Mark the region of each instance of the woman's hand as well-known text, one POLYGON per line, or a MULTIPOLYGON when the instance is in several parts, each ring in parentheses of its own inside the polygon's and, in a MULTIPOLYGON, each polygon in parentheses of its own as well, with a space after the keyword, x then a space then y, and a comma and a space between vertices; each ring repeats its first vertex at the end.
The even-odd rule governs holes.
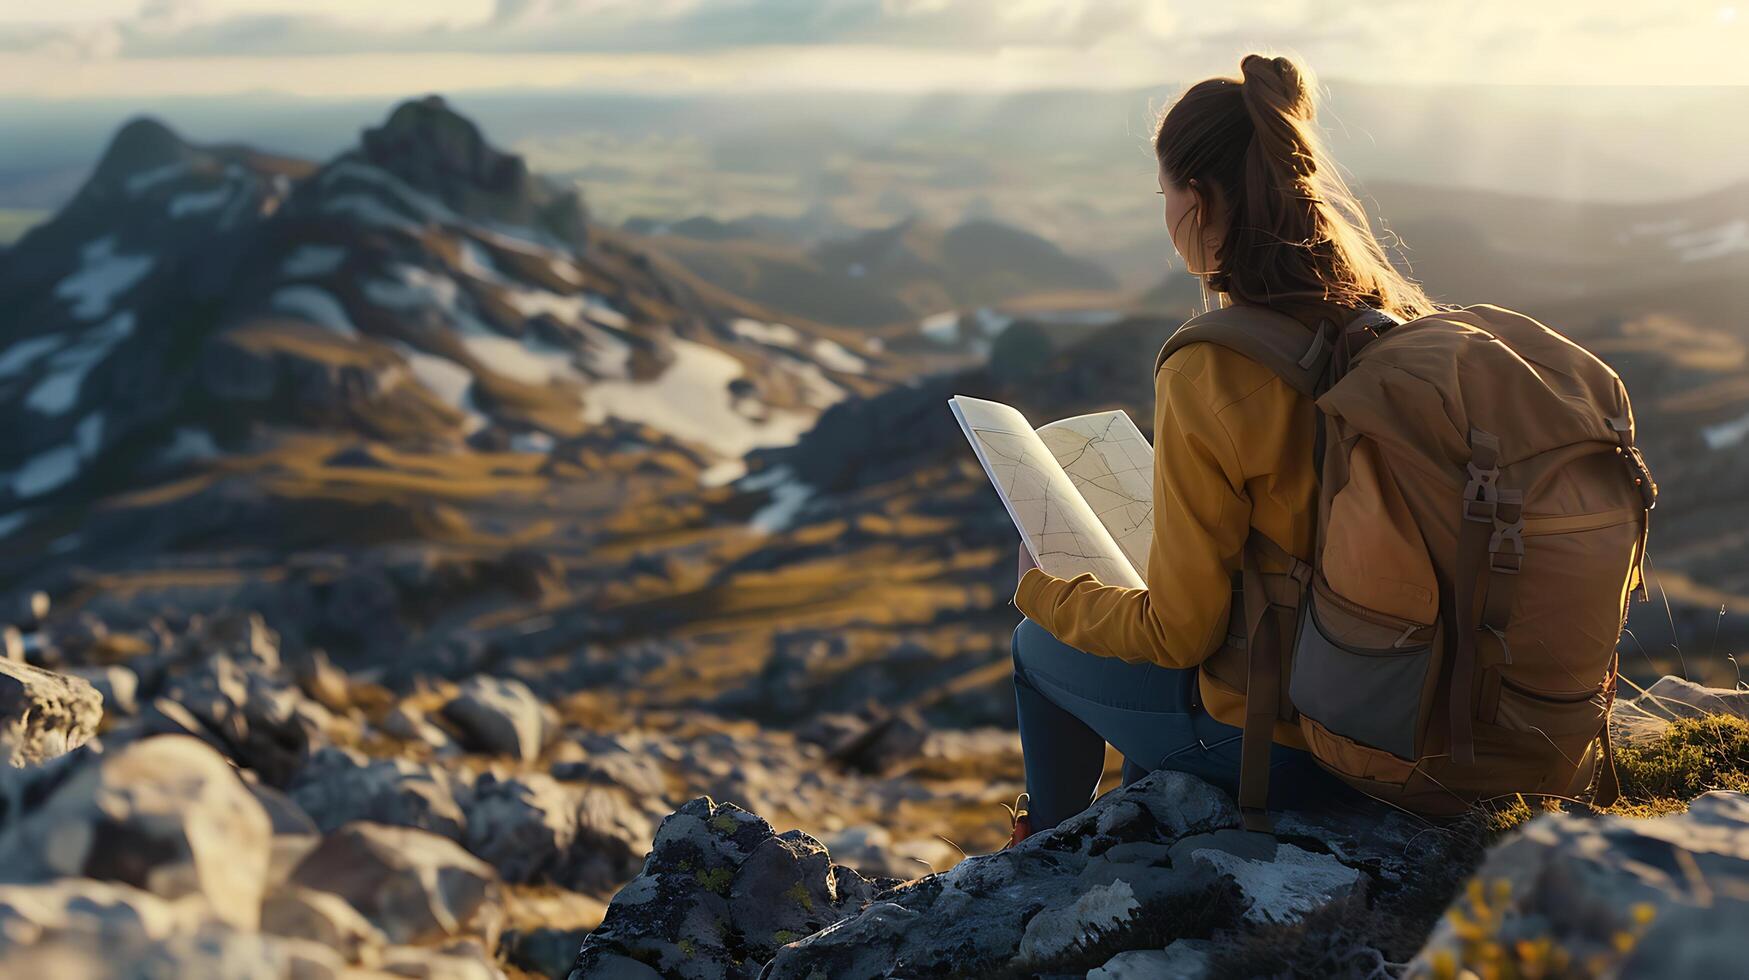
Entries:
POLYGON ((1022 541, 1019 546, 1017 581, 1024 576, 1029 569, 1038 567, 1037 563, 1033 557, 1026 543, 1022 541))

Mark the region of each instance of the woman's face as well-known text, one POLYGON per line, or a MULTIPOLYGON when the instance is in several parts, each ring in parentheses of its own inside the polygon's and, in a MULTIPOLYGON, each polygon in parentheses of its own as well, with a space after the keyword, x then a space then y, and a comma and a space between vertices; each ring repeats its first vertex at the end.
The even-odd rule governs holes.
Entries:
POLYGON ((1221 218, 1212 201, 1203 204, 1205 195, 1199 194, 1200 182, 1193 180, 1185 188, 1176 187, 1162 168, 1157 173, 1160 192, 1164 196, 1165 220, 1172 237, 1174 247, 1192 274, 1205 274, 1215 270, 1214 254, 1216 246, 1224 235, 1221 218))

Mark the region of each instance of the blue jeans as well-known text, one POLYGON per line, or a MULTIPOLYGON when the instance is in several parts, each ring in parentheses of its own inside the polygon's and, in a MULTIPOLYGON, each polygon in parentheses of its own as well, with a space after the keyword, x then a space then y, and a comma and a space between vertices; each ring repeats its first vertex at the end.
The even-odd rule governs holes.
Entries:
MULTIPOLYGON (((1241 729, 1214 719, 1201 707, 1196 669, 1176 669, 1091 655, 1062 643, 1029 618, 1016 628, 1012 645, 1018 718, 1034 830, 1044 830, 1086 808, 1093 798, 1104 763, 1107 742, 1124 755, 1124 780, 1126 784, 1158 768, 1191 772, 1232 795, 1238 788, 1241 729)), ((1346 796, 1352 791, 1317 765, 1309 753, 1277 744, 1272 747, 1269 807, 1306 808, 1346 796)))

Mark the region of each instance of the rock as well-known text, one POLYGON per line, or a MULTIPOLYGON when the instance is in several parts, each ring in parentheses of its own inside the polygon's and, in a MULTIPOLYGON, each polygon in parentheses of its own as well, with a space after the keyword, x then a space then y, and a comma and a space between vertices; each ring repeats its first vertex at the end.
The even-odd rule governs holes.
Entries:
POLYGON ((481 936, 488 948, 495 946, 502 923, 502 894, 494 869, 450 840, 425 831, 360 821, 350 823, 329 835, 292 873, 291 883, 330 892, 345 899, 396 943, 429 943, 466 935, 481 936))
POLYGON ((547 728, 541 703, 522 681, 512 678, 477 676, 464 681, 457 696, 443 707, 444 716, 462 731, 466 746, 477 751, 508 756, 530 763, 540 754, 547 728))
POLYGON ((0 948, 9 953, 12 946, 33 944, 56 932, 74 932, 113 941, 123 937, 154 940, 179 932, 190 932, 210 919, 206 909, 200 903, 174 902, 126 884, 78 877, 65 877, 39 883, 0 885, 0 948))
POLYGON ((454 750, 454 743, 447 733, 427 719, 423 713, 405 703, 396 705, 384 718, 380 726, 385 734, 407 741, 422 743, 437 751, 454 750))
POLYGON ((26 646, 23 634, 16 626, 7 625, 0 628, 0 658, 22 663, 26 661, 26 646))
POLYGON ((1212 944, 1201 940, 1182 939, 1170 943, 1164 950, 1133 950, 1119 953, 1100 967, 1088 972, 1086 980, 1201 980, 1212 975, 1211 966, 1212 944))
POLYGON ((335 950, 347 962, 360 962, 366 950, 388 945, 383 933, 343 898, 330 892, 292 885, 280 889, 268 896, 262 907, 261 930, 273 935, 314 941, 335 950))
POLYGON ((501 944, 508 962, 539 977, 564 977, 571 968, 579 948, 590 931, 586 929, 560 929, 544 927, 524 932, 506 933, 501 944))
POLYGON ((334 665, 323 649, 309 650, 298 662, 295 672, 296 682, 304 693, 330 711, 343 712, 352 706, 350 679, 345 671, 334 665))
POLYGON ((320 843, 320 832, 312 819, 288 796, 280 791, 256 782, 248 786, 269 817, 272 835, 268 879, 270 887, 282 884, 299 862, 320 843))
POLYGON ((0 659, 0 748, 12 766, 35 764, 62 754, 84 743, 94 735, 102 718, 102 698, 94 687, 83 679, 55 673, 9 659, 0 659))
POLYGON ((920 715, 909 707, 895 712, 871 702, 859 712, 851 715, 824 715, 797 733, 798 737, 822 746, 831 761, 859 771, 877 774, 884 773, 919 757, 928 738, 928 732, 920 715))
POLYGON ((504 980, 504 975, 479 948, 460 944, 441 950, 401 947, 392 947, 383 953, 377 968, 385 975, 423 980, 504 980))
POLYGON ((1618 701, 1610 717, 1612 734, 1624 743, 1654 740, 1665 731, 1673 720, 1711 715, 1728 715, 1749 719, 1749 691, 1706 687, 1673 675, 1665 675, 1635 698, 1618 701))
POLYGON ((1464 894, 1458 898, 1406 972, 1409 977, 1451 976, 1456 968, 1500 972, 1499 957, 1515 958, 1513 973, 1525 973, 1538 959, 1546 975, 1655 976, 1662 978, 1710 978, 1742 975, 1742 924, 1749 921, 1749 794, 1715 791, 1694 799, 1687 812, 1652 819, 1541 814, 1491 852, 1464 894))
POLYGON ((139 683, 137 675, 128 667, 117 664, 102 666, 68 668, 67 675, 84 679, 101 695, 104 714, 111 716, 130 716, 136 714, 139 709, 137 694, 139 683))
POLYGON ((616 894, 600 927, 585 940, 571 975, 572 980, 647 976, 652 967, 662 975, 683 978, 754 977, 776 947, 843 918, 873 894, 867 882, 849 870, 834 867, 819 843, 797 832, 778 837, 764 820, 735 806, 700 798, 686 804, 662 822, 641 873, 616 894))
POLYGON ((316 753, 290 786, 289 796, 327 833, 347 823, 362 820, 395 826, 413 827, 460 841, 467 821, 457 797, 471 792, 470 787, 444 768, 405 759, 369 759, 355 752, 329 747, 316 753))
POLYGON ((177 933, 154 941, 131 936, 101 940, 76 932, 54 934, 38 944, 9 953, 5 961, 9 976, 52 977, 56 980, 141 980, 164 977, 187 978, 191 980, 340 980, 346 974, 345 965, 332 950, 312 942, 245 933, 212 926, 190 933, 177 933))
POLYGON ((137 740, 113 753, 66 759, 54 774, 59 784, 36 788, 47 796, 18 812, 2 807, 6 822, 0 830, 0 875, 14 882, 36 882, 71 875, 125 883, 166 898, 200 896, 216 919, 243 930, 256 928, 269 861, 270 819, 222 755, 192 738, 164 736, 137 740))
POLYGON ((12 601, 6 621, 23 630, 33 630, 39 627, 50 611, 51 605, 50 598, 45 591, 30 591, 17 596, 12 601))
POLYGON ((260 613, 229 611, 210 616, 196 616, 191 619, 182 640, 180 659, 192 661, 215 656, 225 656, 251 673, 274 674, 280 669, 281 663, 278 634, 268 627, 260 613))
POLYGON ((565 782, 585 782, 620 787, 639 799, 660 801, 669 791, 667 778, 649 742, 607 733, 585 733, 577 741, 562 743, 557 750, 581 754, 583 758, 571 758, 553 762, 550 771, 553 777, 565 782))
MULTIPOLYGON (((244 625, 237 634, 214 630, 222 636, 230 636, 231 652, 213 654, 189 671, 168 681, 147 720, 148 729, 206 736, 240 764, 257 771, 270 785, 285 786, 307 759, 312 742, 322 740, 320 722, 303 709, 308 705, 299 689, 272 677, 256 643, 250 640, 251 631, 244 625), (182 713, 164 709, 163 701, 174 702, 201 723, 202 731, 189 731, 182 713)), ((273 667, 277 667, 277 650, 272 653, 273 667)))
POLYGON ((581 891, 601 893, 622 883, 637 872, 651 828, 647 819, 627 805, 621 794, 600 787, 569 787, 537 772, 506 780, 481 777, 468 808, 465 842, 470 851, 492 863, 507 881, 549 880, 581 891))

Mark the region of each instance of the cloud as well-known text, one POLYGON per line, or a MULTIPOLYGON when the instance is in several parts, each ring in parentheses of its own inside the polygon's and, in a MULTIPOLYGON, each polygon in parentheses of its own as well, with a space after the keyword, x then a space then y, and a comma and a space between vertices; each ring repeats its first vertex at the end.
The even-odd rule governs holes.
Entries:
POLYGON ((633 88, 737 85, 908 88, 1112 87, 1236 73, 1238 57, 1249 49, 1303 54, 1320 76, 1377 82, 1749 83, 1749 62, 1742 58, 1749 25, 1710 4, 1634 5, 1586 0, 1538 0, 1535 17, 1525 15, 1524 0, 1473 0, 1464 4, 1432 4, 1408 0, 1251 0, 1219 4, 1201 0, 398 0, 64 0, 62 5, 0 10, 0 92, 87 91, 112 83, 128 94, 149 75, 151 91, 230 91, 241 85, 325 94, 365 85, 393 84, 395 75, 441 76, 450 91, 467 86, 611 84, 633 88))

